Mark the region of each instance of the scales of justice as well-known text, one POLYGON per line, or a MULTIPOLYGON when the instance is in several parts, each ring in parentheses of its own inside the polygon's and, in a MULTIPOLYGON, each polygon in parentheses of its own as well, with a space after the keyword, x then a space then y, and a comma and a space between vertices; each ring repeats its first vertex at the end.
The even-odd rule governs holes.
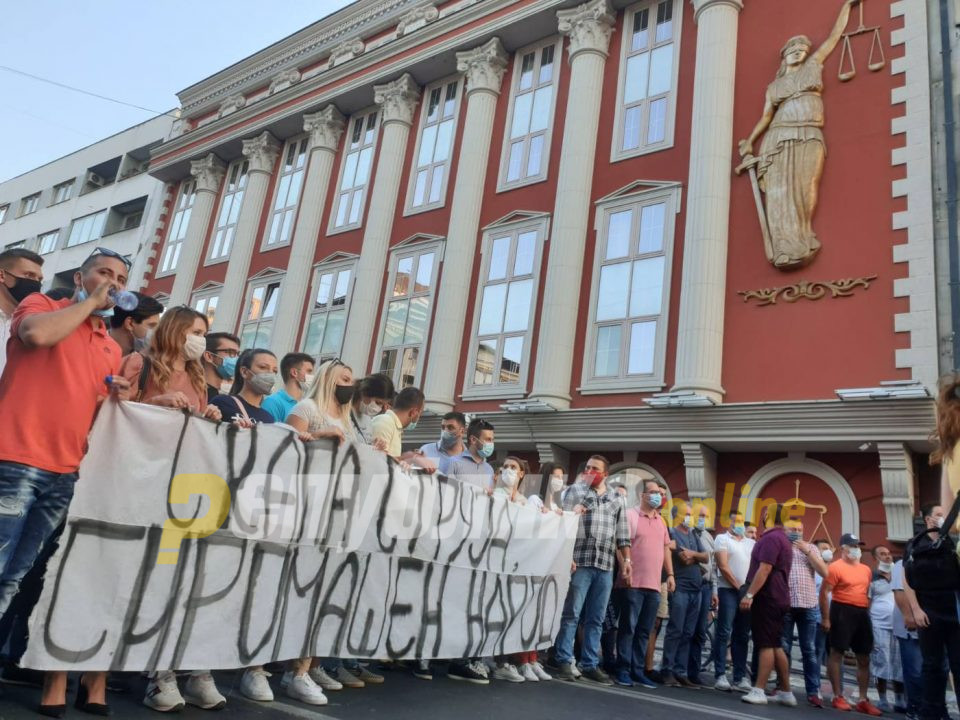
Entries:
MULTIPOLYGON (((801 481, 798 477, 795 481, 795 497, 783 503, 785 508, 790 508, 798 506, 803 509, 803 515, 798 516, 797 519, 804 519, 807 510, 813 510, 819 513, 818 521, 809 534, 808 542, 812 542, 817 536, 822 529, 823 535, 818 537, 825 537, 829 542, 831 547, 836 547, 824 519, 828 511, 827 506, 808 503, 800 499, 800 487, 801 481)), ((809 527, 808 523, 804 522, 804 528, 809 527)), ((791 512, 791 517, 794 517, 791 512)))

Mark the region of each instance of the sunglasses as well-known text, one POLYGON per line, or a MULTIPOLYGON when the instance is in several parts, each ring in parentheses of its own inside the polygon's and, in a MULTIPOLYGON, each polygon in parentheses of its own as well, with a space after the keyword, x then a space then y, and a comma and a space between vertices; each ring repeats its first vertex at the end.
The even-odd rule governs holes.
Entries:
POLYGON ((108 248, 98 247, 88 256, 87 260, 97 256, 105 256, 119 260, 124 263, 128 270, 132 267, 132 262, 125 256, 108 248))

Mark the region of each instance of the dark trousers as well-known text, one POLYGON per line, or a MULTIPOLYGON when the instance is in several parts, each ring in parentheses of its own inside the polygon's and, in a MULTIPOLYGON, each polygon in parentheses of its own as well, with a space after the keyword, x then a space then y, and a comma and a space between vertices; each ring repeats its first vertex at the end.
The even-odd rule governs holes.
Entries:
POLYGON ((702 654, 707 638, 712 598, 712 585, 706 582, 701 589, 701 601, 698 621, 690 642, 690 648, 687 677, 692 680, 698 681, 702 663, 702 654))
POLYGON ((617 670, 629 672, 636 676, 645 674, 645 659, 648 641, 655 622, 660 599, 660 592, 656 590, 628 588, 621 588, 614 591, 614 599, 617 604, 619 613, 619 625, 617 638, 617 670))
POLYGON ((908 638, 896 638, 899 644, 904 686, 906 694, 907 708, 907 713, 915 718, 920 713, 923 694, 922 657, 918 639, 908 638))
POLYGON ((946 716, 945 697, 947 676, 943 669, 945 656, 956 683, 960 676, 960 624, 955 620, 949 621, 931 618, 929 626, 919 630, 919 646, 922 658, 923 692, 921 707, 921 720, 940 720, 946 716))

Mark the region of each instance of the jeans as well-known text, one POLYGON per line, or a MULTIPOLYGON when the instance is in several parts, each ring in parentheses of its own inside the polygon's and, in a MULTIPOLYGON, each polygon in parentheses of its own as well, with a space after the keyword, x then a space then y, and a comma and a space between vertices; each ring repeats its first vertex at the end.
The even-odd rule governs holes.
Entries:
POLYGON ((789 661, 791 656, 795 625, 802 656, 803 672, 807 696, 818 696, 820 692, 820 685, 821 667, 816 647, 816 635, 820 616, 816 608, 791 608, 784 618, 783 647, 789 661))
POLYGON ((48 541, 64 520, 75 489, 77 473, 59 474, 16 463, 0 462, 0 618, 6 613, 19 589, 21 581, 34 565, 48 541))
POLYGON ((750 635, 750 615, 739 611, 739 591, 731 588, 718 588, 719 603, 714 646, 714 657, 715 675, 717 679, 726 673, 726 662, 727 646, 729 641, 733 663, 733 684, 739 683, 747 674, 747 658, 750 635))
POLYGON ((911 638, 896 638, 899 644, 904 685, 906 697, 907 714, 915 717, 919 716, 923 692, 922 659, 919 640, 911 638))
POLYGON ((706 581, 701 589, 701 597, 699 615, 690 646, 687 677, 693 680, 697 680, 702 666, 702 658, 703 648, 706 643, 710 612, 713 593, 713 586, 706 581))
POLYGON ((945 696, 947 676, 944 670, 944 656, 946 655, 951 673, 956 678, 960 678, 960 624, 955 620, 949 621, 940 619, 930 618, 929 627, 919 629, 919 646, 922 657, 923 690, 921 712, 921 720, 939 720, 946 716, 945 696))
POLYGON ((583 641, 581 651, 581 666, 586 670, 598 668, 598 657, 602 624, 613 584, 613 570, 606 571, 591 567, 578 567, 571 578, 562 614, 560 627, 555 644, 555 659, 559 665, 574 662, 573 651, 576 632, 582 614, 583 626, 583 641))
POLYGON ((614 591, 614 596, 619 612, 619 624, 617 644, 617 670, 629 672, 636 676, 643 675, 645 671, 645 659, 648 641, 655 622, 660 599, 660 592, 656 590, 628 588, 621 588, 614 591))
POLYGON ((663 646, 662 672, 671 672, 679 678, 686 677, 690 651, 690 644, 698 622, 701 602, 701 590, 678 590, 670 598, 670 615, 663 646))

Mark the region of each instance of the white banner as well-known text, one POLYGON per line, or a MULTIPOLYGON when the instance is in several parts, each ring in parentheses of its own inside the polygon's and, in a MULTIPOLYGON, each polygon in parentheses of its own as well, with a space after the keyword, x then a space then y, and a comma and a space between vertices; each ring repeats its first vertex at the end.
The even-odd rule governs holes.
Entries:
POLYGON ((95 425, 59 549, 50 562, 41 599, 30 618, 30 641, 23 666, 46 670, 228 669, 307 656, 373 658, 460 658, 509 653, 549 646, 556 633, 568 584, 577 517, 543 513, 487 495, 476 486, 425 474, 407 474, 382 454, 365 447, 317 442, 304 445, 284 426, 238 430, 165 409, 131 403, 105 403, 95 425))

